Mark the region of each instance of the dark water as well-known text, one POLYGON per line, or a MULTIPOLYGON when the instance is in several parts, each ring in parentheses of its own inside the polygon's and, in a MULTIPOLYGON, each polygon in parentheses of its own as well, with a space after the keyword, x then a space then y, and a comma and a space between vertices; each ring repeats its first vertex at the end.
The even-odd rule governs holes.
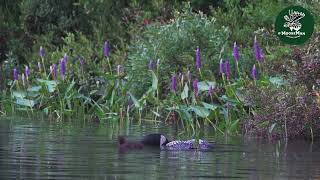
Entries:
POLYGON ((320 179, 320 144, 301 141, 290 142, 286 144, 282 142, 275 142, 271 143, 245 138, 233 138, 215 137, 211 129, 205 130, 205 139, 216 142, 216 148, 209 152, 187 151, 172 152, 149 149, 138 150, 119 153, 117 148, 116 141, 118 135, 126 135, 133 139, 138 139, 145 134, 157 132, 165 133, 171 138, 176 137, 187 138, 182 135, 177 134, 177 131, 164 125, 151 123, 142 123, 142 125, 111 123, 99 125, 80 123, 51 123, 44 120, 32 120, 13 118, 9 119, 0 119, 0 179, 138 179, 142 180, 157 179, 284 179, 320 179))

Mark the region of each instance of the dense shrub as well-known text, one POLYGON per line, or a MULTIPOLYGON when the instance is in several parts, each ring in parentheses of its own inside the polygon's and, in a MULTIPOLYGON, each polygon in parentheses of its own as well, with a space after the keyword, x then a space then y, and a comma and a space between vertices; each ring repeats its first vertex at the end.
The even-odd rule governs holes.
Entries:
POLYGON ((285 80, 278 79, 277 87, 270 85, 267 87, 250 87, 247 89, 248 97, 247 101, 253 109, 253 115, 244 122, 244 126, 247 133, 253 133, 257 135, 266 136, 273 138, 286 137, 291 138, 298 137, 302 135, 307 135, 308 137, 319 136, 320 124, 320 55, 319 48, 320 36, 318 33, 313 36, 308 44, 302 49, 297 48, 292 50, 292 55, 285 58, 277 69, 278 73, 280 73, 287 79, 285 80))
MULTIPOLYGON (((133 41, 130 47, 128 57, 129 79, 132 83, 133 89, 137 90, 141 93, 151 84, 148 69, 148 65, 151 60, 155 64, 158 58, 160 61, 159 80, 162 87, 169 87, 166 84, 172 73, 185 73, 189 70, 194 74, 198 74, 195 65, 195 51, 198 46, 201 51, 203 76, 208 76, 213 75, 206 72, 208 70, 218 70, 219 61, 221 57, 221 53, 226 42, 227 38, 227 28, 216 26, 214 18, 209 18, 202 14, 195 14, 190 10, 186 10, 181 13, 177 12, 174 20, 166 24, 154 24, 147 26, 145 30, 140 37, 133 41)), ((161 90, 164 92, 165 88, 161 90)))
POLYGON ((291 138, 300 137, 303 135, 310 135, 310 132, 318 132, 320 129, 320 124, 319 120, 320 114, 320 110, 314 98, 307 90, 300 86, 286 86, 279 88, 272 87, 251 87, 248 91, 250 101, 255 103, 251 104, 253 108, 252 112, 252 116, 243 122, 246 133, 274 139, 283 138, 291 138))

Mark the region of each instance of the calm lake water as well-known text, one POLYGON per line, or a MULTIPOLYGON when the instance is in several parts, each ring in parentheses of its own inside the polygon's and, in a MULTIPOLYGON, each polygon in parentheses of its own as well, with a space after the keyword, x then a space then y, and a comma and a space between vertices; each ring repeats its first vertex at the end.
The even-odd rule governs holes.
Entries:
POLYGON ((193 151, 162 151, 150 148, 119 153, 116 142, 118 135, 125 135, 134 140, 139 140, 144 134, 159 132, 164 133, 171 139, 179 138, 186 139, 186 135, 181 135, 171 126, 166 126, 162 124, 144 123, 140 125, 124 123, 110 123, 97 125, 90 123, 66 123, 48 122, 44 120, 34 120, 18 118, 1 118, 0 123, 0 179, 132 179, 213 179, 320 179, 320 144, 303 141, 290 142, 286 144, 282 142, 268 142, 245 138, 234 138, 216 137, 211 129, 205 130, 204 139, 215 142, 216 146, 212 151, 205 152, 193 151))

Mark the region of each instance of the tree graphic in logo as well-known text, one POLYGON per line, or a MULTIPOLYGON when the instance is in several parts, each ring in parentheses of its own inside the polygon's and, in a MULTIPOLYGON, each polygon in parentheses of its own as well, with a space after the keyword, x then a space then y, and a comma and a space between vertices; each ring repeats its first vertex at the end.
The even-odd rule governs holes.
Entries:
POLYGON ((289 16, 287 15, 284 16, 284 19, 287 21, 284 25, 284 27, 288 27, 290 30, 291 31, 296 30, 294 31, 299 31, 301 29, 302 25, 299 21, 301 19, 306 16, 305 15, 303 12, 301 12, 290 10, 289 10, 289 16))
POLYGON ((314 28, 314 21, 313 17, 309 11, 300 6, 291 6, 282 10, 279 14, 276 20, 275 26, 275 30, 276 34, 282 42, 284 42, 290 44, 302 44, 308 40, 311 36, 313 32, 314 28))

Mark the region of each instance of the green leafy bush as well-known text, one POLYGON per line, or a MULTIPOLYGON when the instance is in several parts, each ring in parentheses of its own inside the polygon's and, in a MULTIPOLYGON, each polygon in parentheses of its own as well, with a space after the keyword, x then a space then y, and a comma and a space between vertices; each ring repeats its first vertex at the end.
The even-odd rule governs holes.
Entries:
POLYGON ((227 39, 227 29, 216 25, 214 18, 209 18, 203 14, 193 14, 190 8, 181 13, 177 12, 174 20, 166 24, 154 24, 147 26, 146 30, 134 41, 132 43, 129 50, 127 67, 128 67, 129 80, 132 84, 132 88, 141 93, 145 91, 150 85, 150 76, 148 72, 148 64, 151 59, 155 64, 158 58, 160 61, 159 72, 159 83, 166 88, 159 91, 164 93, 168 86, 166 84, 172 73, 176 73, 180 72, 184 73, 188 70, 197 74, 197 71, 195 67, 195 51, 198 46, 201 50, 202 66, 202 71, 204 76, 210 76, 211 74, 206 71, 211 70, 218 70, 218 67, 220 56, 227 39))

